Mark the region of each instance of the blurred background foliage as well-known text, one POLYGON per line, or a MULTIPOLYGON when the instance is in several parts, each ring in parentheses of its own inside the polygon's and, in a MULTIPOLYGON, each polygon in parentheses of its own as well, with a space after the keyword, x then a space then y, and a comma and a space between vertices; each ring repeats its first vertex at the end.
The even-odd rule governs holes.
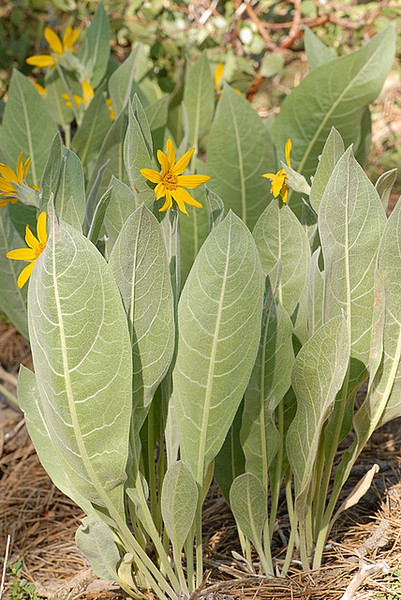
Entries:
MULTIPOLYGON (((308 71, 304 51, 304 25, 310 27, 317 36, 338 55, 343 55, 360 46, 391 22, 395 22, 398 34, 401 30, 401 0, 370 1, 366 0, 182 0, 124 0, 104 0, 112 31, 112 60, 122 62, 135 42, 140 41, 145 45, 152 67, 147 75, 156 79, 162 91, 170 93, 176 89, 183 76, 186 60, 196 58, 206 48, 210 63, 216 68, 219 62, 224 63, 224 79, 247 96, 262 117, 277 113, 283 99, 308 71)), ((94 0, 0 0, 0 117, 2 112, 12 71, 15 67, 28 76, 33 69, 24 62, 27 56, 49 52, 44 36, 44 27, 50 26, 61 35, 67 25, 86 30, 99 3, 94 0)), ((397 152, 395 141, 401 132, 391 129, 384 133, 393 152, 397 152)), ((386 169, 393 163, 392 156, 385 156, 386 169)), ((392 99, 400 107, 398 86, 397 96, 392 99)), ((399 69, 395 64, 395 77, 399 82, 399 69)), ((400 58, 401 48, 398 44, 396 58, 400 58)), ((40 73, 34 77, 41 83, 40 73)))

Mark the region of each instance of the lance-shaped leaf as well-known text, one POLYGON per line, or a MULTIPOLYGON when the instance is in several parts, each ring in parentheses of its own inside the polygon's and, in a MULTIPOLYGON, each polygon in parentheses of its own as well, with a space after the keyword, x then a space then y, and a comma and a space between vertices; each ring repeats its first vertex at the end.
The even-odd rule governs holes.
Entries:
POLYGON ((307 304, 308 316, 308 328, 309 338, 322 325, 323 309, 324 276, 319 267, 319 260, 321 253, 321 248, 318 248, 312 255, 310 263, 308 278, 308 300, 307 304))
POLYGON ((243 401, 239 407, 227 435, 222 447, 216 457, 215 462, 214 477, 222 492, 227 502, 229 503, 229 490, 235 478, 239 475, 245 473, 245 457, 241 446, 240 437, 240 432, 242 420, 243 408, 243 401))
POLYGON ((341 387, 347 370, 349 357, 349 350, 347 324, 344 315, 340 315, 323 324, 301 349, 296 357, 292 375, 292 384, 297 400, 297 412, 288 430, 286 441, 288 459, 294 475, 294 479, 297 515, 300 520, 304 517, 306 506, 306 498, 318 447, 319 440, 323 425, 333 408, 336 395, 341 387))
POLYGON ((206 207, 206 198, 204 185, 190 191, 193 198, 202 204, 202 208, 191 208, 188 216, 180 212, 179 216, 180 226, 180 240, 181 254, 180 258, 181 270, 181 280, 183 285, 196 257, 209 232, 209 216, 206 207))
POLYGON ((57 132, 57 128, 44 101, 29 79, 18 71, 14 70, 11 80, 0 133, 0 148, 8 165, 15 169, 19 155, 23 149, 25 153, 24 158, 31 157, 31 164, 27 177, 27 181, 39 186, 42 173, 47 161, 49 149, 57 132))
POLYGON ((310 249, 308 239, 304 229, 290 208, 276 200, 272 200, 259 219, 254 229, 253 234, 260 258, 265 278, 268 274, 271 281, 278 281, 277 297, 289 314, 293 315, 301 298, 306 292, 307 277, 310 258, 310 249), (278 271, 281 267, 281 277, 278 276, 278 271))
MULTIPOLYGON (((401 368, 400 364, 401 352, 401 226, 401 205, 399 201, 387 222, 378 254, 377 265, 377 272, 381 285, 381 292, 376 299, 381 302, 382 322, 379 326, 378 334, 381 359, 381 363, 371 375, 371 381, 366 399, 354 418, 354 425, 359 440, 365 441, 375 428, 401 415, 401 368)), ((376 357, 372 358, 370 367, 375 362, 376 357)))
POLYGON ((55 208, 57 216, 61 218, 79 230, 82 230, 85 214, 86 205, 85 182, 83 168, 79 158, 70 150, 64 146, 61 163, 61 169, 59 183, 55 199, 55 208))
POLYGON ((157 387, 167 371, 173 356, 175 331, 174 321, 173 298, 165 246, 159 222, 143 204, 127 219, 113 247, 110 257, 109 264, 120 291, 128 319, 133 360, 133 397, 135 410, 141 410, 149 406, 157 387))
POLYGON ((209 214, 209 231, 211 231, 223 220, 224 216, 224 204, 220 197, 216 193, 211 191, 206 185, 205 188, 205 192, 207 209, 209 214))
POLYGON ((387 211, 391 192, 393 186, 397 178, 397 168, 388 171, 382 174, 378 179, 375 185, 375 187, 382 201, 384 209, 387 211))
POLYGON ((291 384, 291 373, 294 361, 294 355, 292 343, 293 326, 290 317, 282 306, 271 297, 269 305, 265 309, 262 321, 262 330, 259 350, 253 371, 245 395, 245 400, 241 432, 241 441, 246 461, 246 471, 252 473, 257 476, 267 490, 268 469, 277 451, 280 441, 273 417, 275 409, 283 399, 291 384))
POLYGON ((211 123, 214 111, 214 86, 212 74, 206 52, 204 51, 198 59, 193 64, 188 67, 189 71, 185 80, 184 97, 184 103, 187 110, 189 125, 189 145, 197 147, 200 137, 205 134, 211 123))
POLYGON ((361 126, 366 106, 377 97, 393 62, 395 46, 395 29, 390 26, 378 34, 361 49, 332 61, 329 68, 324 64, 312 71, 286 98, 272 126, 272 137, 279 154, 279 159, 284 159, 284 149, 287 138, 291 138, 293 145, 291 157, 292 166, 306 177, 313 174, 316 168, 318 157, 321 152, 326 139, 332 127, 336 128, 343 138, 346 147, 353 142, 359 143, 361 135, 361 126))
POLYGON ((199 492, 195 481, 189 468, 180 460, 169 467, 164 477, 161 495, 161 508, 164 524, 168 535, 171 540, 176 555, 178 556, 191 530, 194 521, 197 505, 199 492))
POLYGON ((310 195, 310 201, 313 208, 318 213, 320 202, 328 182, 337 163, 339 161, 345 150, 343 141, 337 130, 333 127, 330 132, 325 143, 312 183, 310 195))
POLYGON ((304 38, 305 50, 308 66, 309 73, 318 67, 326 63, 335 59, 336 57, 332 49, 324 44, 314 32, 309 27, 305 26, 304 29, 304 38))
POLYGON ((236 478, 233 483, 230 490, 230 506, 238 526, 247 538, 249 538, 257 550, 261 549, 261 540, 263 528, 267 517, 267 494, 258 478, 254 475, 250 473, 244 473, 236 478))
POLYGON ((121 114, 127 105, 130 98, 135 79, 139 58, 140 51, 141 47, 140 44, 136 44, 130 54, 118 68, 111 75, 108 83, 110 96, 113 108, 117 117, 121 114))
POLYGON ((79 58, 85 65, 88 78, 93 88, 97 87, 105 75, 110 54, 110 27, 107 15, 102 0, 98 5, 96 12, 87 31, 79 53, 79 58))
POLYGON ((244 223, 230 211, 222 223, 213 230, 202 247, 185 284, 178 307, 178 350, 173 376, 175 414, 179 425, 182 458, 189 467, 198 484, 202 484, 205 470, 221 448, 243 395, 252 370, 259 342, 263 293, 263 278, 258 255, 253 239, 244 223))
POLYGON ((116 580, 117 576, 117 566, 121 557, 112 532, 110 528, 99 518, 85 517, 78 529, 75 536, 76 545, 83 551, 90 563, 93 570, 98 577, 108 580, 116 580))
POLYGON ((327 185, 320 204, 318 223, 324 262, 324 294, 323 317, 324 322, 344 311, 347 317, 351 345, 352 369, 350 381, 357 381, 364 377, 369 357, 372 318, 374 299, 374 270, 379 243, 386 220, 384 210, 376 190, 352 155, 352 148, 349 148, 337 164, 327 185))
POLYGON ((62 166, 63 146, 61 135, 57 132, 51 145, 48 158, 42 177, 40 185, 41 192, 40 209, 45 210, 51 195, 55 196, 56 195, 59 183, 61 170, 62 166))
POLYGON ((273 146, 260 118, 256 112, 244 98, 226 84, 218 103, 216 114, 208 137, 207 166, 207 172, 211 177, 209 187, 221 197, 227 209, 232 209, 252 229, 258 218, 263 211, 268 197, 268 187, 261 175, 265 173, 274 171, 275 165, 273 146))
POLYGON ((10 320, 17 328, 24 337, 28 339, 27 307, 26 304, 26 286, 20 290, 17 284, 18 276, 26 264, 21 261, 10 260, 5 256, 9 251, 13 249, 24 247, 24 243, 14 226, 10 218, 10 206, 2 207, 2 212, 0 220, 0 277, 1 281, 0 288, 0 310, 5 313, 10 320))
POLYGON ((28 322, 37 384, 45 420, 53 443, 62 457, 66 472, 77 491, 91 501, 104 506, 108 493, 126 479, 125 468, 127 460, 131 406, 132 373, 131 350, 126 317, 118 289, 107 264, 95 247, 83 235, 65 223, 57 224, 55 217, 51 214, 50 233, 47 245, 37 261, 30 280, 28 296, 28 322))
POLYGON ((104 221, 105 228, 107 233, 109 248, 113 246, 124 224, 130 215, 134 212, 137 207, 136 197, 133 191, 124 183, 113 176, 110 183, 111 193, 110 201, 108 205, 104 221))

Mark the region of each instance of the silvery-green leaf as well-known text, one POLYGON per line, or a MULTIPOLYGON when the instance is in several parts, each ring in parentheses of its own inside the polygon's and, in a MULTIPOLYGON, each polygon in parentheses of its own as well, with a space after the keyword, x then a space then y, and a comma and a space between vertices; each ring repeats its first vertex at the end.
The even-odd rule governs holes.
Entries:
POLYGON ((308 27, 304 25, 304 38, 305 50, 308 66, 308 71, 311 72, 316 68, 336 58, 332 48, 326 46, 312 30, 308 27))
POLYGON ((313 177, 310 196, 310 201, 313 208, 318 213, 320 202, 327 184, 336 165, 344 152, 344 144, 340 135, 336 129, 333 126, 323 148, 315 174, 313 177))
POLYGON ((129 110, 129 119, 128 126, 124 142, 124 163, 131 186, 138 195, 138 200, 141 204, 143 202, 148 206, 152 206, 155 199, 155 194, 147 179, 140 172, 140 168, 154 168, 153 149, 153 143, 148 121, 144 109, 136 94, 129 110))
POLYGON ((118 289, 108 266, 96 248, 80 233, 66 223, 58 224, 54 216, 50 214, 50 232, 47 246, 38 259, 30 279, 28 297, 28 323, 37 384, 43 413, 53 444, 62 456, 66 472, 76 490, 89 500, 104 506, 106 496, 126 479, 125 468, 128 456, 129 432, 132 403, 131 393, 132 379, 131 350, 126 317, 118 289))
POLYGON ((104 223, 108 238, 109 247, 112 248, 125 222, 129 216, 137 207, 136 197, 131 188, 124 183, 113 176, 110 183, 111 191, 110 201, 107 208, 104 223))
POLYGON ((290 318, 283 306, 272 298, 269 304, 264 310, 260 345, 254 368, 246 391, 241 431, 241 441, 246 461, 246 471, 252 473, 257 476, 267 490, 268 469, 277 451, 280 441, 274 420, 274 410, 283 399, 291 384, 291 372, 294 360, 294 353, 292 343, 293 326, 290 318))
POLYGON ((288 430, 286 440, 287 454, 294 477, 296 504, 296 509, 300 520, 304 517, 306 505, 306 497, 311 478, 319 441, 323 425, 333 408, 336 395, 341 387, 347 371, 349 355, 348 333, 346 320, 342 314, 323 324, 300 350, 296 358, 292 374, 292 384, 297 400, 297 412, 288 430))
POLYGON ((164 477, 161 493, 161 509, 164 525, 171 541, 177 552, 180 552, 192 528, 195 516, 199 494, 197 485, 189 468, 180 460, 169 467, 164 477))
POLYGON ((247 538, 249 538, 256 548, 260 547, 263 528, 267 517, 267 494, 258 478, 254 475, 250 473, 244 473, 236 478, 233 483, 230 490, 230 506, 238 526, 247 538))
MULTIPOLYGON (((69 127, 69 124, 73 121, 74 117, 72 109, 67 107, 65 98, 61 96, 66 93, 65 86, 56 69, 49 69, 45 76, 44 84, 46 92, 44 96, 42 96, 55 122, 63 127, 69 127)), ((73 93, 80 94, 80 91, 74 89, 74 83, 67 73, 66 77, 72 88, 73 93)))
POLYGON ((383 318, 383 323, 379 325, 379 334, 382 347, 381 362, 371 380, 366 400, 355 416, 354 425, 359 439, 363 439, 366 434, 372 433, 373 429, 401 415, 401 296, 400 292, 401 272, 401 203, 398 202, 387 222, 383 234, 377 260, 377 272, 380 279, 381 289, 376 301, 381 303, 383 318))
POLYGON ((57 132, 57 128, 44 101, 29 79, 15 69, 11 79, 0 132, 0 147, 7 165, 15 171, 18 157, 24 149, 24 160, 31 157, 31 164, 26 178, 29 184, 39 185, 43 170, 47 161, 49 149, 57 132))
POLYGON ((89 191, 85 209, 85 225, 84 230, 87 235, 92 225, 96 210, 98 205, 104 195, 109 193, 109 187, 103 193, 102 188, 102 183, 104 178, 104 174, 107 168, 109 162, 107 162, 100 167, 97 174, 93 185, 89 191))
POLYGON ((378 179, 375 185, 375 187, 382 201, 385 211, 387 211, 391 192, 393 186, 397 178, 397 170, 398 169, 394 168, 382 174, 378 179))
POLYGON ((111 188, 109 187, 104 193, 99 200, 96 205, 89 228, 87 234, 88 239, 96 245, 102 228, 106 211, 111 198, 111 188))
POLYGON ((216 457, 215 462, 214 477, 222 492, 227 502, 229 502, 229 491, 234 479, 245 471, 245 459, 240 440, 240 433, 243 410, 243 401, 239 407, 236 413, 233 421, 222 447, 216 457))
POLYGON ((259 342, 263 293, 263 278, 258 255, 253 239, 244 223, 230 211, 224 221, 214 229, 201 248, 185 284, 178 306, 178 350, 173 376, 175 414, 179 425, 182 457, 191 470, 198 484, 202 484, 205 470, 221 448, 245 390, 255 359, 259 342))
POLYGON ((180 228, 180 238, 181 254, 180 258, 181 268, 181 282, 184 283, 196 257, 209 232, 209 215, 206 206, 205 186, 201 186, 197 188, 189 190, 192 197, 202 204, 202 208, 192 207, 188 209, 189 216, 180 212, 179 216, 180 228))
POLYGON ((259 219, 254 229, 253 234, 260 258, 265 278, 268 274, 272 281, 278 281, 277 297, 291 317, 297 308, 301 298, 306 292, 307 277, 310 258, 310 250, 307 236, 301 224, 290 208, 274 198, 269 204, 259 219), (281 278, 277 277, 279 267, 281 270, 281 278))
POLYGON ((350 380, 357 382, 365 376, 369 354, 374 294, 374 268, 379 244, 386 220, 384 210, 376 190, 352 155, 352 148, 349 148, 338 162, 328 183, 320 204, 318 222, 323 256, 325 281, 324 286, 323 323, 344 311, 347 318, 351 345, 352 369, 350 380))
POLYGON ((99 518, 85 517, 76 532, 75 539, 76 545, 82 550, 89 561, 93 570, 98 577, 108 580, 116 580, 117 574, 117 566, 121 557, 112 532, 110 528, 99 518))
POLYGON ((279 114, 275 119, 272 129, 273 141, 278 152, 279 158, 284 160, 285 144, 287 139, 291 138, 293 144, 291 158, 292 167, 307 177, 313 174, 316 168, 318 156, 332 127, 336 127, 343 138, 346 147, 351 143, 358 143, 361 136, 361 125, 367 104, 377 97, 393 62, 395 45, 395 30, 391 25, 379 33, 360 49, 330 62, 330 69, 325 63, 316 68, 304 78, 302 82, 285 98, 279 114))
POLYGON ((275 170, 275 161, 273 147, 268 134, 264 128, 261 119, 244 97, 238 94, 226 84, 218 103, 216 113, 208 138, 207 161, 207 173, 212 177, 207 186, 221 197, 227 209, 233 210, 252 229, 258 218, 263 211, 269 196, 269 189, 266 181, 261 175, 275 170))
POLYGON ((120 115, 126 107, 131 96, 132 87, 135 80, 136 70, 138 61, 140 45, 136 44, 127 59, 111 74, 109 81, 109 91, 116 117, 120 115))
POLYGON ((158 148, 162 148, 164 142, 165 132, 167 124, 169 100, 169 96, 166 94, 145 108, 145 113, 148 120, 149 126, 152 133, 153 144, 154 146, 154 151, 158 148))
POLYGON ((104 84, 97 89, 93 98, 85 110, 84 117, 73 138, 71 146, 72 150, 78 155, 84 165, 86 165, 91 161, 96 159, 105 137, 112 124, 104 93, 104 84))
POLYGON ((321 254, 321 250, 319 247, 312 255, 309 268, 308 281, 308 300, 307 304, 308 310, 308 326, 309 338, 322 324, 324 276, 319 267, 319 259, 321 254))
POLYGON ((26 245, 15 228, 10 218, 10 206, 1 208, 0 229, 0 310, 5 313, 10 320, 27 340, 28 338, 27 309, 26 304, 26 297, 27 287, 20 289, 17 284, 19 273, 28 265, 22 261, 11 260, 5 256, 11 250, 24 247, 26 245))
POLYGON ((206 203, 209 215, 209 230, 211 231, 223 220, 224 216, 224 204, 220 197, 216 193, 212 191, 205 185, 206 203))
POLYGON ((57 132, 51 145, 48 158, 42 177, 40 185, 41 193, 41 210, 45 209, 50 198, 51 194, 56 195, 60 179, 60 175, 62 166, 63 145, 60 133, 57 132))
POLYGON ((69 223, 79 230, 82 230, 84 220, 86 203, 85 184, 84 174, 82 165, 78 157, 70 150, 64 147, 63 150, 59 183, 55 199, 55 208, 57 216, 69 223))
POLYGON ((165 246, 159 223, 150 211, 142 204, 125 222, 111 252, 109 265, 119 288, 128 319, 133 361, 133 395, 134 409, 139 411, 148 407, 159 384, 166 374, 173 356, 175 335, 173 297, 165 246))
POLYGON ((94 89, 97 87, 105 75, 110 54, 110 27, 108 18, 102 0, 98 5, 95 14, 89 27, 86 31, 85 37, 78 55, 80 59, 84 64, 86 70, 85 74, 94 89))
POLYGON ((197 147, 199 140, 207 131, 211 123, 214 111, 214 82, 206 52, 205 50, 194 63, 189 65, 187 75, 185 79, 184 98, 184 103, 187 110, 189 122, 189 145, 197 147))

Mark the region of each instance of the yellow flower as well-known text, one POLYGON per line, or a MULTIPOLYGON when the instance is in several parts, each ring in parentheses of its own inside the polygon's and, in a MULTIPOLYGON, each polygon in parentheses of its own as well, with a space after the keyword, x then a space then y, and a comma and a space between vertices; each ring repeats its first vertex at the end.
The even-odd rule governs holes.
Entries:
MULTIPOLYGON (((24 197, 30 194, 29 190, 39 190, 38 186, 32 186, 27 184, 25 180, 32 159, 28 158, 23 165, 23 150, 18 157, 16 173, 8 166, 0 162, 0 208, 6 206, 10 201, 13 205, 20 199, 28 200, 24 197)), ((32 204, 32 202, 25 201, 28 204, 32 204)))
POLYGON ((42 68, 47 66, 54 67, 58 58, 69 51, 73 54, 74 49, 73 47, 79 35, 79 29, 74 29, 70 26, 66 27, 62 41, 54 31, 48 27, 45 28, 44 33, 46 39, 49 45, 51 50, 56 56, 48 55, 39 55, 28 57, 26 60, 27 63, 36 67, 42 68))
MULTIPOLYGON (((262 176, 271 180, 272 182, 270 191, 275 198, 281 193, 283 203, 287 202, 288 190, 286 183, 287 176, 284 169, 280 169, 276 174, 268 173, 262 175, 262 176)), ((285 153, 287 165, 290 167, 290 155, 292 144, 290 139, 287 140, 285 147, 285 153)))
POLYGON ((167 210, 172 207, 172 199, 176 202, 181 211, 188 215, 185 204, 197 207, 202 207, 202 205, 194 199, 185 188, 192 189, 201 185, 210 179, 210 176, 200 175, 182 175, 189 163, 191 159, 195 149, 193 148, 185 153, 183 157, 176 161, 172 140, 169 138, 166 145, 166 155, 159 149, 157 155, 158 160, 162 168, 162 172, 160 173, 153 169, 144 168, 140 170, 141 174, 150 181, 157 184, 155 190, 156 200, 166 197, 165 203, 159 211, 162 212, 167 210))
POLYGON ((114 111, 111 98, 107 98, 106 100, 106 104, 108 108, 110 117, 113 120, 115 120, 115 111, 114 111))
POLYGON ((22 248, 9 251, 6 255, 6 258, 18 260, 28 261, 30 264, 23 269, 20 274, 17 282, 19 288, 22 288, 30 276, 37 260, 45 248, 47 243, 46 220, 46 212, 41 212, 38 218, 37 225, 37 239, 32 233, 28 225, 26 227, 25 240, 29 248, 22 248))
MULTIPOLYGON (((74 102, 77 107, 81 104, 86 108, 94 96, 94 91, 91 85, 88 81, 83 81, 81 84, 83 93, 83 97, 73 94, 73 98, 74 102)), ((71 102, 67 93, 63 93, 61 96, 66 102, 66 107, 72 108, 71 102)))
POLYGON ((46 95, 47 93, 45 87, 44 87, 40 84, 37 82, 33 82, 33 84, 37 90, 41 95, 46 95))
POLYGON ((220 95, 221 90, 221 86, 223 75, 224 67, 223 63, 219 63, 214 73, 214 91, 220 95))

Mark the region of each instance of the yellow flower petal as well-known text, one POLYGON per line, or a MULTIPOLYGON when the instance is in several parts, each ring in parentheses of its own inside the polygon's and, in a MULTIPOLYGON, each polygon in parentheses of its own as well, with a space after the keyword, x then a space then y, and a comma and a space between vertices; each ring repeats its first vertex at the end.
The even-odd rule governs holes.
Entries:
POLYGON ((23 151, 22 151, 19 156, 17 160, 17 176, 18 184, 21 185, 22 185, 23 181, 24 170, 23 163, 23 151))
POLYGON ((53 30, 48 27, 46 27, 44 31, 44 34, 47 41, 52 51, 60 55, 64 54, 64 50, 63 45, 59 37, 53 30))
POLYGON ((183 202, 188 205, 202 208, 202 204, 201 204, 193 198, 187 190, 183 188, 178 188, 172 192, 173 197, 177 202, 183 202))
POLYGON ((261 176, 267 178, 271 180, 275 179, 276 175, 277 174, 270 173, 266 173, 261 176))
POLYGON ((168 159, 164 153, 160 150, 158 150, 157 153, 157 157, 160 164, 162 168, 162 175, 165 175, 170 169, 170 167, 168 159))
POLYGON ((170 168, 174 168, 173 167, 175 163, 175 154, 173 144, 171 139, 170 137, 167 141, 166 146, 166 153, 170 168))
POLYGON ((159 209, 159 212, 164 212, 171 208, 172 206, 172 199, 171 195, 167 190, 166 193, 166 200, 162 208, 159 209))
POLYGON ((46 95, 46 89, 40 84, 36 82, 33 82, 33 84, 37 90, 41 95, 46 95))
MULTIPOLYGON (((0 163, 0 175, 9 182, 18 183, 18 179, 16 174, 15 173, 11 168, 4 164, 0 163)), ((1 187, 1 183, 0 181, 0 185, 1 187)))
POLYGON ((55 65, 55 62, 52 56, 48 55, 35 55, 37 56, 32 56, 27 58, 26 61, 27 64, 37 67, 42 68, 55 65))
POLYGON ((166 189, 163 183, 161 182, 159 183, 158 183, 155 189, 156 200, 158 200, 166 195, 166 189))
POLYGON ((202 175, 181 175, 177 177, 178 185, 182 187, 192 189, 199 186, 203 184, 210 179, 210 176, 202 175))
POLYGON ((19 288, 21 289, 29 278, 31 274, 36 261, 33 261, 23 269, 18 278, 17 283, 19 288))
POLYGON ((29 225, 27 225, 25 231, 25 241, 29 247, 33 249, 34 250, 38 249, 39 245, 39 241, 37 239, 33 234, 30 229, 29 225))
POLYGON ((31 159, 29 156, 25 163, 23 171, 23 179, 25 179, 29 169, 29 167, 31 163, 31 159))
POLYGON ((285 151, 286 161, 288 166, 291 166, 290 161, 290 154, 292 146, 291 140, 289 139, 287 139, 285 147, 285 151))
POLYGON ((223 63, 219 63, 214 73, 214 88, 216 92, 218 89, 222 80, 224 70, 224 66, 223 63))
POLYGON ((184 154, 182 158, 177 161, 177 162, 172 169, 172 172, 177 175, 179 175, 183 173, 188 165, 192 157, 195 150, 195 148, 192 148, 184 154))
POLYGON ((155 183, 160 183, 162 179, 162 175, 153 169, 145 168, 142 169, 140 169, 141 174, 147 179, 152 182, 155 183))
POLYGON ((12 250, 7 253, 6 257, 10 259, 19 260, 30 261, 35 260, 36 256, 36 254, 34 250, 30 248, 20 248, 18 249, 12 250))
POLYGON ((271 193, 273 193, 274 197, 278 196, 284 184, 286 176, 277 174, 276 178, 272 181, 271 189, 271 193))
POLYGON ((47 243, 46 219, 46 212, 42 211, 39 216, 38 218, 37 225, 37 233, 38 239, 40 243, 45 244, 47 243))
POLYGON ((2 208, 6 206, 10 201, 12 199, 8 198, 4 198, 6 199, 0 200, 0 208, 2 208))
POLYGON ((84 80, 81 85, 82 86, 83 94, 83 101, 85 108, 93 98, 94 96, 94 91, 90 83, 89 82, 84 80))
POLYGON ((287 201, 288 192, 288 188, 286 184, 284 184, 282 190, 282 199, 283 203, 286 203, 287 201))
POLYGON ((79 35, 80 30, 78 28, 72 29, 72 27, 68 25, 64 33, 63 40, 64 51, 70 50, 71 52, 73 49, 73 47, 79 35))

